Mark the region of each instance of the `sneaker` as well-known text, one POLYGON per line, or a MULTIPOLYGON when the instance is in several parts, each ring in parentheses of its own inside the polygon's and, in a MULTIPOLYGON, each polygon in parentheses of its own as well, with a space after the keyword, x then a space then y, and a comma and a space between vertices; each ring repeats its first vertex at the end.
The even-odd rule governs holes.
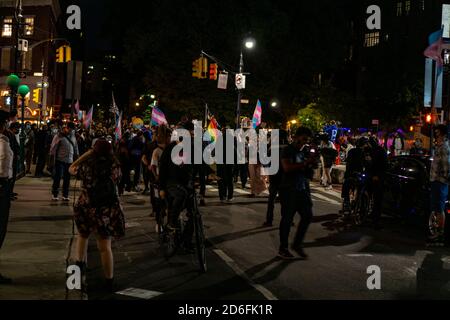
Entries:
POLYGON ((228 201, 226 202, 230 203, 234 201, 234 198, 231 198, 226 200, 228 201))
POLYGON ((62 201, 63 200, 65 202, 69 202, 70 200, 71 199, 67 197, 63 197, 62 201))
POLYGON ((292 250, 298 254, 301 258, 306 259, 308 258, 308 255, 304 252, 303 248, 299 247, 292 247, 292 250))
POLYGON ((330 186, 326 186, 325 189, 325 190, 330 191, 328 190, 333 190, 333 189, 332 185, 328 185, 330 186))
POLYGON ((52 199, 52 201, 59 201, 60 200, 59 197, 55 196, 53 196, 52 199))
POLYGON ((295 258, 295 256, 291 254, 291 252, 287 249, 281 249, 280 251, 279 249, 278 257, 279 257, 286 260, 291 260, 295 258))

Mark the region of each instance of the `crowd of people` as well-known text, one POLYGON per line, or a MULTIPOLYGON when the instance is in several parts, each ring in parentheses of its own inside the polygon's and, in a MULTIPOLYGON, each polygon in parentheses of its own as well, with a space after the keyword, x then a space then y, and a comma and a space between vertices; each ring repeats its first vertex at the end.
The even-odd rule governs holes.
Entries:
MULTIPOLYGON (((125 236, 125 216, 121 203, 121 196, 129 192, 139 192, 150 197, 152 216, 158 217, 167 207, 169 231, 177 228, 178 218, 193 190, 199 187, 200 205, 205 206, 206 185, 209 179, 218 180, 218 197, 222 203, 233 203, 234 189, 239 178, 241 189, 247 189, 250 180, 250 197, 256 197, 269 190, 266 217, 262 227, 273 226, 275 203, 278 195, 281 203, 281 219, 279 231, 279 257, 286 259, 295 258, 292 251, 302 258, 307 258, 302 244, 313 216, 313 205, 310 186, 315 170, 322 166, 322 184, 327 190, 332 188, 331 169, 336 162, 340 151, 345 150, 346 173, 342 193, 344 209, 349 206, 349 179, 354 172, 363 171, 369 175, 374 204, 372 214, 374 227, 379 227, 381 212, 383 182, 388 162, 387 152, 376 136, 349 137, 337 147, 326 134, 315 136, 308 128, 300 127, 290 137, 286 131, 280 130, 280 144, 275 146, 268 145, 269 153, 278 153, 281 164, 277 172, 268 177, 264 175, 264 167, 260 162, 248 164, 249 140, 245 147, 247 162, 238 164, 219 164, 211 166, 204 163, 196 164, 181 157, 177 164, 172 157, 172 152, 181 139, 172 140, 174 129, 184 129, 194 135, 194 123, 186 118, 174 126, 164 125, 138 128, 131 125, 123 127, 121 136, 117 136, 113 127, 93 126, 88 130, 72 122, 54 122, 39 128, 28 123, 24 125, 25 141, 25 152, 24 163, 20 164, 19 134, 21 126, 16 120, 16 114, 0 112, 0 208, 2 212, 0 224, 0 248, 5 236, 10 202, 21 196, 14 193, 14 187, 19 168, 24 168, 25 173, 36 177, 51 176, 53 180, 51 191, 53 201, 70 201, 69 189, 72 175, 81 181, 80 192, 74 207, 74 220, 78 230, 76 263, 82 271, 86 270, 87 242, 92 233, 96 234, 108 290, 113 290, 114 274, 111 239, 125 236), (301 216, 293 243, 290 247, 288 239, 296 212, 301 216), (32 163, 36 164, 35 173, 31 173, 32 163)), ((448 194, 449 148, 444 129, 439 126, 436 130, 437 144, 436 158, 432 166, 432 198, 434 209, 442 211, 444 200, 448 194)), ((193 143, 193 154, 203 152, 208 143, 204 142, 198 151, 193 143)), ((184 248, 192 249, 192 237, 187 236, 184 248)), ((416 141, 414 152, 422 152, 420 141, 416 141)), ((7 283, 10 279, 0 276, 0 283, 7 283)), ((188 224, 187 234, 193 234, 188 224)), ((227 151, 224 140, 224 159, 227 151)), ((401 145, 394 141, 394 146, 401 145)))

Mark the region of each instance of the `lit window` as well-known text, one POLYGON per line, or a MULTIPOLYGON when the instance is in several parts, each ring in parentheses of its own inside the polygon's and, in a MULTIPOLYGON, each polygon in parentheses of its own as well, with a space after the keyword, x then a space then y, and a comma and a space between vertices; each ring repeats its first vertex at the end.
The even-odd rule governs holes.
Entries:
POLYGON ((3 20, 2 37, 12 37, 13 25, 13 19, 11 18, 6 18, 3 20))
POLYGON ((380 40, 380 33, 378 32, 370 32, 372 33, 367 33, 365 34, 365 38, 364 47, 373 47, 378 45, 380 40))
POLYGON ((423 12, 425 9, 425 0, 423 0, 421 1, 422 5, 422 7, 421 5, 423 12))
POLYGON ((397 16, 401 16, 402 14, 402 10, 403 4, 402 2, 398 2, 397 5, 397 16))
POLYGON ((34 31, 34 18, 32 17, 27 17, 29 18, 25 18, 25 35, 29 36, 33 35, 34 31))
POLYGON ((408 15, 409 15, 409 14, 411 7, 411 2, 412 1, 408 0, 406 1, 405 2, 405 14, 408 15))

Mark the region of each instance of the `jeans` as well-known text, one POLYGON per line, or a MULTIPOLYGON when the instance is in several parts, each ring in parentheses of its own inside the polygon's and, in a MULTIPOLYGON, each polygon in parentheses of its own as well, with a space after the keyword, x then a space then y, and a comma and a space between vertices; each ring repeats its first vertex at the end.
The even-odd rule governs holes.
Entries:
POLYGON ((309 188, 305 189, 307 190, 299 191, 292 189, 284 189, 280 191, 281 203, 281 212, 280 235, 280 250, 284 250, 288 249, 289 234, 294 217, 297 212, 301 215, 301 221, 297 229, 293 246, 299 248, 302 244, 307 231, 312 221, 313 214, 312 209, 313 205, 309 188))
POLYGON ((431 212, 440 212, 440 213, 445 211, 445 204, 448 199, 448 185, 437 181, 433 181, 432 183, 431 181, 431 212))
POLYGON ((52 193, 54 197, 58 197, 60 185, 60 181, 62 177, 63 180, 63 197, 67 198, 69 197, 70 177, 69 170, 70 164, 61 162, 60 161, 56 161, 54 170, 53 179, 52 193))
POLYGON ((219 196, 221 200, 230 199, 234 198, 233 197, 234 190, 233 179, 233 165, 229 165, 219 164, 221 165, 217 165, 217 175, 220 179, 218 183, 219 191, 219 196))
POLYGON ((247 183, 248 179, 248 164, 237 164, 235 168, 235 177, 239 176, 242 184, 242 187, 245 187, 247 183))
POLYGON ((11 199, 10 188, 10 184, 7 178, 0 178, 0 248, 2 247, 7 231, 7 227, 9 218, 10 204, 11 199))
POLYGON ((190 202, 189 191, 185 188, 181 186, 168 186, 167 191, 167 200, 168 208, 169 224, 173 227, 178 226, 179 217, 181 212, 186 208, 188 212, 187 216, 188 218, 183 236, 185 242, 191 242, 194 230, 192 215, 192 207, 190 202))
POLYGON ((198 173, 199 178, 200 188, 200 195, 204 197, 206 193, 206 169, 204 164, 197 164, 193 166, 193 179, 194 177, 194 180, 198 173))
POLYGON ((271 181, 269 187, 269 195, 267 211, 266 218, 266 222, 271 223, 273 222, 274 216, 274 212, 275 202, 278 192, 279 194, 279 190, 280 182, 278 181, 271 181))

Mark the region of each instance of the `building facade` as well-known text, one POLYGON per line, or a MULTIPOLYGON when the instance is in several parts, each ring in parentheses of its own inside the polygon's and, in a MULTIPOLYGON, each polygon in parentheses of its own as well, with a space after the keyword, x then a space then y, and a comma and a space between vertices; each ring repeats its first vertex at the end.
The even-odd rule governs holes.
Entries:
POLYGON ((62 39, 61 26, 61 8, 58 0, 22 0, 22 25, 18 28, 15 17, 18 0, 0 0, 0 90, 3 97, 0 102, 0 108, 9 109, 11 102, 7 97, 9 93, 5 83, 7 76, 12 73, 18 74, 21 79, 21 83, 30 86, 30 96, 26 100, 27 107, 26 112, 26 118, 32 120, 38 120, 40 115, 44 119, 58 112, 64 100, 64 66, 56 62, 56 49, 67 43, 62 39), (28 50, 16 53, 15 44, 17 38, 28 40, 28 50), (33 90, 41 88, 38 102, 33 102, 33 90))

